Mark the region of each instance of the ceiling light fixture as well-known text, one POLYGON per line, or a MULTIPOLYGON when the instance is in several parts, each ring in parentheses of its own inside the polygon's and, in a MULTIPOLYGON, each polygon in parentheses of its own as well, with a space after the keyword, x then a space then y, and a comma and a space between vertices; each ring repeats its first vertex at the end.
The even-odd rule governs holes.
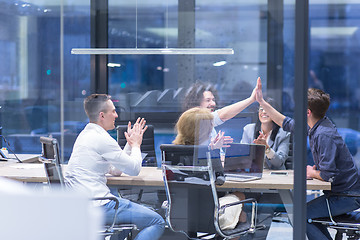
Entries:
POLYGON ((110 67, 121 67, 121 64, 117 63, 108 63, 107 66, 110 67))
POLYGON ((227 62, 225 61, 221 61, 213 63, 214 64, 212 65, 217 67, 225 65, 227 62))
POLYGON ((203 54, 210 54, 214 55, 219 54, 226 54, 224 55, 234 54, 233 49, 227 48, 134 48, 78 48, 73 48, 71 51, 72 54, 82 54, 105 55, 111 55, 118 54, 116 55, 129 54, 137 55, 146 54, 159 54, 166 55, 164 54, 173 55, 179 55, 184 54, 182 55, 203 54))
MULTIPOLYGON (((231 48, 168 48, 168 38, 166 30, 165 48, 138 48, 137 39, 137 27, 138 29, 137 22, 137 0, 136 1, 136 16, 135 21, 136 19, 135 30, 135 48, 74 48, 71 50, 71 54, 79 54, 102 55, 144 55, 148 54, 148 55, 152 54, 171 55, 200 55, 198 54, 205 55, 229 55, 234 54, 234 50, 231 48)), ((166 29, 168 29, 168 6, 167 4, 166 13, 166 29)))

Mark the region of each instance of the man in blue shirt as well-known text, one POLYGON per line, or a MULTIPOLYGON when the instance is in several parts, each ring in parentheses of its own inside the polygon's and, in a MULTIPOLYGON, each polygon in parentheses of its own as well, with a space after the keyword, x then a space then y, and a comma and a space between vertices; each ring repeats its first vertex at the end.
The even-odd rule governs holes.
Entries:
MULTIPOLYGON (((360 179, 359 172, 347 147, 344 141, 337 131, 335 126, 325 115, 330 103, 330 96, 321 90, 312 88, 308 90, 308 102, 307 117, 309 142, 315 165, 311 166, 308 165, 306 173, 308 178, 315 178, 324 181, 331 182, 331 191, 324 191, 323 195, 307 203, 307 219, 311 219, 329 216, 326 200, 326 196, 331 193, 356 194, 360 194, 360 179)), ((286 131, 294 132, 295 124, 294 120, 281 114, 263 99, 261 87, 261 81, 259 77, 257 85, 256 99, 263 108, 276 124, 282 127, 286 131)), ((333 216, 340 215, 354 210, 360 208, 360 198, 340 196, 331 196, 329 199, 329 205, 333 216)), ((325 226, 317 223, 307 224, 307 236, 309 240, 332 239, 325 226)))

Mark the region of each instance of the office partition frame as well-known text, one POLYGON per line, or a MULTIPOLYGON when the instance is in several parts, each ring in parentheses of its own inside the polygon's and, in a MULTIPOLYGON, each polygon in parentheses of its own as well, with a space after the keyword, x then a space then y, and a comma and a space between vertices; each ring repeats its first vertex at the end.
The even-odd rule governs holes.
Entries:
MULTIPOLYGON (((91 0, 90 11, 90 20, 91 28, 90 32, 91 36, 90 42, 91 48, 108 48, 108 0, 91 0)), ((90 89, 91 93, 108 93, 108 70, 107 65, 108 59, 107 55, 91 55, 91 59, 90 62, 91 66, 90 81, 90 89)))
POLYGON ((296 124, 294 140, 294 203, 294 216, 293 239, 296 240, 301 240, 306 239, 306 188, 306 161, 303 161, 306 159, 307 129, 307 118, 306 114, 307 104, 308 73, 309 51, 308 45, 309 31, 309 4, 308 0, 297 0, 295 7, 295 82, 294 87, 297 91, 294 91, 295 107, 294 117, 296 124))

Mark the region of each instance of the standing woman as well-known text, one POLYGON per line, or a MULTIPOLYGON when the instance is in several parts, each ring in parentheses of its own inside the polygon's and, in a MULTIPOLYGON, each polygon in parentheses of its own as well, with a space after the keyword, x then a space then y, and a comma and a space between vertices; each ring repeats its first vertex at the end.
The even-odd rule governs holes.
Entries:
MULTIPOLYGON (((281 169, 281 170, 285 169, 285 162, 288 157, 290 136, 290 132, 286 132, 275 123, 269 116, 264 109, 260 105, 258 113, 258 118, 256 123, 252 123, 245 126, 244 129, 242 138, 241 143, 252 143, 261 144, 266 146, 265 155, 265 160, 264 164, 265 168, 272 169, 281 169)), ((267 98, 266 101, 276 109, 277 109, 277 105, 275 101, 271 98, 267 98)))

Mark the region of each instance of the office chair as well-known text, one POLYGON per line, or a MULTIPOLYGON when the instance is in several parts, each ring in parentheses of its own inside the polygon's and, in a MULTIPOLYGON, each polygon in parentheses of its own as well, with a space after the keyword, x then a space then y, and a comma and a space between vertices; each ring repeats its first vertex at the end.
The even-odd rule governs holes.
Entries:
POLYGON ((256 225, 257 205, 256 200, 252 198, 239 201, 221 206, 219 204, 218 192, 216 186, 216 178, 221 176, 221 168, 216 161, 220 162, 220 158, 211 153, 206 146, 181 145, 163 144, 160 147, 162 154, 162 171, 167 199, 166 208, 166 220, 171 230, 185 234, 189 239, 203 239, 215 234, 215 239, 230 239, 236 237, 254 233, 258 229, 256 225), (225 211, 226 208, 246 203, 251 205, 249 214, 250 218, 246 223, 238 223, 234 230, 221 230, 219 220, 219 214, 225 211), (198 232, 207 233, 201 236, 197 236, 198 232), (188 208, 188 212, 183 210, 188 208))
MULTIPOLYGON (((54 138, 44 137, 40 137, 40 141, 42 146, 42 153, 39 159, 44 165, 48 182, 50 186, 55 186, 65 188, 64 179, 60 162, 59 148, 57 140, 54 138)), ((136 226, 132 224, 115 224, 116 214, 115 215, 112 224, 104 226, 104 228, 99 234, 103 236, 107 239, 113 235, 117 234, 122 231, 128 230, 129 232, 127 239, 130 240, 132 236, 130 235, 132 234, 131 230, 137 230, 136 226)), ((106 200, 114 201, 115 203, 114 209, 117 210, 119 206, 119 202, 117 198, 113 197, 98 197, 90 199, 95 201, 106 200)))
MULTIPOLYGON (((148 129, 145 132, 143 136, 143 140, 141 146, 141 152, 143 153, 147 153, 146 157, 143 160, 142 165, 145 166, 157 166, 156 156, 155 152, 154 135, 154 129, 153 125, 148 125, 148 129)), ((124 134, 127 130, 127 125, 120 125, 116 127, 117 133, 117 141, 121 148, 124 148, 127 142, 124 134)))
MULTIPOLYGON (((331 228, 337 230, 334 240, 343 240, 343 235, 345 232, 347 239, 356 240, 360 239, 360 209, 344 214, 337 216, 332 216, 331 211, 329 204, 327 204, 329 215, 329 217, 320 218, 314 219, 308 219, 308 223, 318 223, 322 224, 328 228, 331 228)), ((328 203, 328 199, 332 196, 341 196, 356 197, 360 197, 360 195, 341 194, 337 193, 330 193, 326 198, 326 202, 328 203)))

